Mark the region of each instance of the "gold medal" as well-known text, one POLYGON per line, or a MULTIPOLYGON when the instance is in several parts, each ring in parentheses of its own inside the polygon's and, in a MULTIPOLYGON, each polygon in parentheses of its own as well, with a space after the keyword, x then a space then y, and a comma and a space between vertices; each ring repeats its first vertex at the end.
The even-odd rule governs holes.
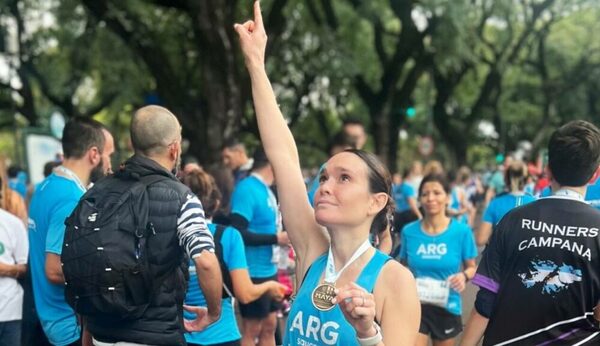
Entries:
POLYGON ((334 305, 331 301, 335 296, 335 285, 325 282, 315 288, 312 293, 312 303, 318 310, 323 311, 328 311, 332 309, 334 305))

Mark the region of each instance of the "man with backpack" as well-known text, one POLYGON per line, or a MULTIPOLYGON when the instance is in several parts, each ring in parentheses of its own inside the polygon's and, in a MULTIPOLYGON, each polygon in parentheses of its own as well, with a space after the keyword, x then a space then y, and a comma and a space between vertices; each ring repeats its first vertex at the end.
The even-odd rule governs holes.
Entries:
POLYGON ((37 186, 32 198, 29 211, 29 229, 30 257, 29 262, 36 309, 43 329, 50 343, 57 346, 74 345, 81 345, 81 328, 73 309, 66 303, 64 295, 64 279, 60 259, 65 231, 65 220, 73 210, 91 182, 95 181, 110 171, 110 156, 114 150, 112 137, 102 124, 91 119, 73 119, 65 125, 62 138, 62 146, 65 158, 63 164, 55 169, 53 173, 37 186))
POLYGON ((181 128, 176 117, 166 109, 157 105, 140 108, 133 116, 130 129, 132 143, 135 153, 116 174, 99 182, 83 196, 75 210, 68 219, 62 254, 63 269, 65 274, 67 302, 83 317, 96 345, 185 345, 184 331, 200 330, 219 319, 222 283, 218 260, 215 255, 213 238, 207 228, 201 203, 193 193, 176 179, 174 172, 179 166, 181 151, 181 128), (188 275, 188 258, 192 259, 195 265, 200 286, 206 298, 208 309, 197 307, 184 307, 197 315, 196 321, 183 321, 183 305, 188 275))

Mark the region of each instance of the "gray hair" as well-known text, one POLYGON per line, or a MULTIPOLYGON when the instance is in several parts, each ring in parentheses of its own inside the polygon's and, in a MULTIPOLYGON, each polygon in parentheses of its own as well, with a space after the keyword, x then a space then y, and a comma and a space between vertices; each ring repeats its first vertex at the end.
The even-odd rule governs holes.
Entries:
POLYGON ((158 106, 153 105, 140 108, 134 114, 131 122, 130 131, 132 145, 136 153, 139 153, 146 156, 150 156, 163 153, 169 145, 175 141, 180 139, 181 129, 180 125, 175 115, 165 108, 158 106))

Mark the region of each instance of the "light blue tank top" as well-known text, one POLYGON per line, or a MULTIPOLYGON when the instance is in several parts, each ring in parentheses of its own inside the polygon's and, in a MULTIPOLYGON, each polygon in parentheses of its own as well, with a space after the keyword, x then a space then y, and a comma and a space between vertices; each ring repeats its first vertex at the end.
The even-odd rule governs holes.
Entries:
MULTIPOLYGON (((311 300, 312 292, 319 283, 327 261, 327 253, 315 260, 309 269, 291 308, 287 323, 284 345, 288 346, 307 345, 315 346, 328 345, 358 345, 354 328, 347 322, 338 305, 326 312, 321 311, 314 307, 311 300)), ((377 250, 375 254, 363 269, 355 282, 372 294, 379 273, 384 264, 392 258, 377 250)))

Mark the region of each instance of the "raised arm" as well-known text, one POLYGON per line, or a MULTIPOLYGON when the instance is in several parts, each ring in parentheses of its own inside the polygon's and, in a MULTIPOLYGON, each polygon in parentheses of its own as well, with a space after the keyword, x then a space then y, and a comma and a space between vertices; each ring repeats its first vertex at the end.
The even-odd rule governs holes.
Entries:
POLYGON ((291 132, 279 108, 271 85, 265 70, 264 61, 267 38, 261 14, 260 4, 257 0, 254 4, 254 21, 248 21, 242 25, 237 23, 234 28, 238 33, 247 68, 251 79, 253 97, 257 120, 262 143, 267 156, 274 170, 283 220, 292 244, 297 254, 297 265, 296 269, 297 277, 301 280, 313 260, 326 251, 329 245, 328 237, 324 229, 315 222, 313 210, 308 201, 306 188, 302 177, 297 148, 291 132))

